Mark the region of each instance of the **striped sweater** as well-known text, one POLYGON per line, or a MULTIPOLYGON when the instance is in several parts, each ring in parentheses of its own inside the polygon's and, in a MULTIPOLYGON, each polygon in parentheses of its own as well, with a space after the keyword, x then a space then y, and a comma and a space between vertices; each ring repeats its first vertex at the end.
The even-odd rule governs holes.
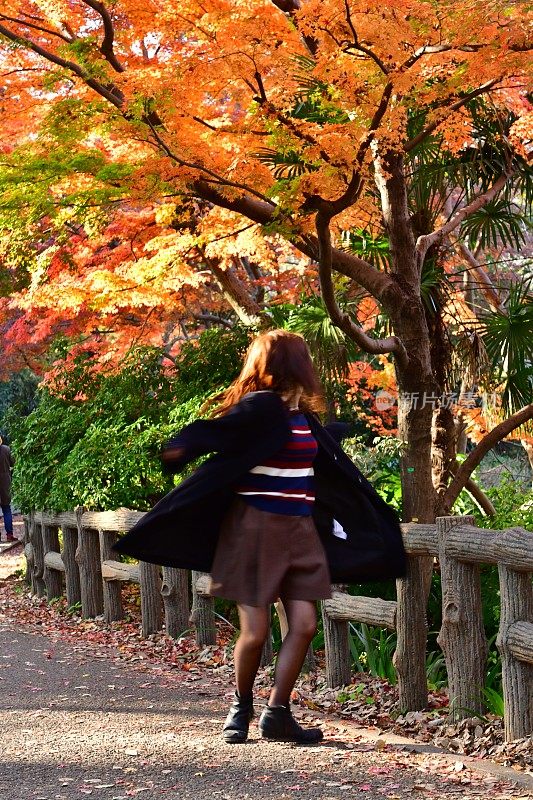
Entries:
POLYGON ((248 503, 262 510, 273 513, 298 516, 308 516, 312 514, 314 499, 314 479, 313 462, 317 452, 317 443, 311 432, 304 414, 295 410, 291 415, 291 436, 285 445, 276 455, 250 470, 236 489, 237 493, 248 503))

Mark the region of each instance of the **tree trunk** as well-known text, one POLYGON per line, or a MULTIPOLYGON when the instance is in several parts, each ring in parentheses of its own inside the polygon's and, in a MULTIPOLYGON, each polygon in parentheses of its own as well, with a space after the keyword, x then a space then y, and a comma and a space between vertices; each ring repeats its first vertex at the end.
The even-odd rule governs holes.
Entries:
POLYGON ((432 473, 433 485, 438 495, 444 492, 453 474, 456 458, 456 428, 454 416, 451 409, 440 404, 433 416, 432 439, 432 473))
MULTIPOLYGON (((431 343, 425 312, 420 293, 420 279, 422 266, 419 262, 409 208, 403 160, 401 155, 394 153, 379 153, 377 142, 373 147, 376 184, 381 196, 383 215, 390 242, 392 272, 401 291, 401 299, 395 298, 390 302, 384 301, 392 322, 395 335, 401 339, 409 357, 407 367, 396 361, 396 373, 399 392, 398 405, 398 434, 404 445, 401 462, 403 521, 434 522, 436 496, 432 482, 431 459, 431 436, 433 409, 439 397, 439 386, 434 377, 431 356, 431 343)), ((398 675, 400 705, 403 709, 418 710, 427 706, 427 686, 425 666, 427 632, 426 609, 434 559, 425 557, 408 557, 407 576, 397 582, 398 608, 397 612, 398 642, 394 660, 398 675)))
MULTIPOLYGON (((419 710, 425 708, 428 700, 426 670, 427 618, 426 610, 434 561, 433 557, 408 556, 406 576, 397 581, 397 646, 394 662, 398 677, 399 701, 402 710, 419 710)), ((431 472, 431 431, 432 407, 424 404, 422 400, 420 409, 409 407, 413 397, 408 393, 399 397, 399 433, 405 445, 401 469, 402 477, 403 521, 433 522, 435 503, 431 472)))

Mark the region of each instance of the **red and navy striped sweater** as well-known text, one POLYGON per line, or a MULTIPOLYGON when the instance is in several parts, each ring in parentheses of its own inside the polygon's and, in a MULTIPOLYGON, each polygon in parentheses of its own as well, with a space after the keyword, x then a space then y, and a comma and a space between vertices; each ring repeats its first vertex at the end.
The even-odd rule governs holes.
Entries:
POLYGON ((300 516, 308 516, 312 514, 315 495, 313 462, 317 453, 317 445, 304 414, 295 410, 291 415, 291 436, 282 449, 272 458, 253 468, 238 486, 236 492, 248 503, 262 510, 273 513, 300 516))

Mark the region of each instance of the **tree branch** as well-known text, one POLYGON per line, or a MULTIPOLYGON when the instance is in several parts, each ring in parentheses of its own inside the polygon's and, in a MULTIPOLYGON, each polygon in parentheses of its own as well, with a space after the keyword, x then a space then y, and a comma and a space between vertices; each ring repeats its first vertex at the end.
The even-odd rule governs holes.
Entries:
MULTIPOLYGON (((395 296, 397 292, 397 285, 391 276, 374 268, 371 264, 349 252, 332 248, 333 269, 350 278, 365 288, 378 300, 387 302, 389 295, 395 296)), ((270 226, 277 222, 275 210, 271 205, 244 194, 237 197, 228 197, 220 193, 213 185, 199 179, 192 184, 191 189, 194 195, 218 206, 235 212, 263 226, 270 226)), ((318 260, 318 241, 315 237, 308 235, 301 235, 296 228, 290 238, 298 250, 314 260, 318 260)), ((395 302, 390 298, 389 303, 395 302)))
POLYGON ((480 487, 470 478, 465 482, 465 488, 478 504, 484 513, 488 516, 494 517, 496 514, 496 509, 490 499, 480 487))
POLYGON ((442 504, 447 514, 450 510, 475 469, 489 450, 513 431, 533 418, 533 404, 528 404, 499 424, 491 431, 485 435, 460 466, 442 498, 442 504))
MULTIPOLYGON (((272 4, 288 15, 295 27, 298 28, 298 19, 295 13, 301 8, 301 4, 300 0, 271 0, 272 4)), ((301 34, 303 42, 312 56, 316 54, 318 47, 318 41, 312 36, 308 34, 301 34)))
POLYGON ((459 47, 454 45, 442 43, 437 45, 425 45, 416 50, 404 63, 400 68, 400 72, 405 72, 421 58, 425 55, 437 54, 454 50, 462 52, 476 52, 486 46, 486 44, 472 44, 459 47))
POLYGON ((374 354, 393 353, 400 363, 405 367, 409 360, 404 346, 400 339, 394 336, 384 339, 375 339, 367 335, 359 325, 355 324, 349 316, 341 310, 336 301, 332 277, 332 255, 331 236, 329 224, 330 220, 329 216, 319 212, 316 217, 316 225, 319 247, 319 273, 322 297, 329 315, 334 325, 344 332, 348 337, 354 341, 366 352, 374 354))
POLYGON ((215 314, 205 313, 198 313, 193 315, 194 319, 203 322, 211 322, 215 324, 219 324, 222 326, 230 329, 234 327, 234 323, 230 320, 228 320, 215 314))
POLYGON ((150 128, 157 143, 170 159, 180 166, 195 170, 203 173, 207 176, 203 180, 204 183, 215 183, 222 186, 226 186, 239 189, 255 197, 259 200, 265 203, 270 204, 273 209, 276 208, 275 203, 261 193, 256 191, 252 188, 240 183, 224 179, 224 178, 208 168, 194 162, 190 162, 185 160, 171 150, 170 148, 162 138, 152 122, 147 117, 146 122, 150 128))
POLYGON ((502 310, 502 301, 491 280, 490 277, 476 259, 474 255, 466 245, 456 237, 451 237, 456 248, 468 263, 479 280, 481 285, 481 290, 490 306, 495 309, 502 310))
POLYGON ((353 22, 349 5, 348 0, 344 0, 346 19, 354 40, 353 43, 349 43, 346 52, 353 48, 358 51, 363 53, 373 60, 385 75, 389 75, 389 70, 382 60, 371 50, 359 42, 358 35, 353 22))
POLYGON ((242 323, 248 326, 259 324, 264 311, 258 303, 253 299, 243 283, 231 268, 222 269, 215 259, 206 259, 206 262, 220 287, 224 296, 231 307, 235 312, 242 323))
POLYGON ((359 147, 355 162, 361 167, 368 149, 374 140, 375 133, 387 110, 389 101, 392 94, 393 84, 390 80, 384 88, 380 102, 375 112, 368 132, 359 147))
POLYGON ((118 108, 121 109, 124 102, 124 97, 121 91, 116 87, 112 85, 109 88, 94 79, 77 64, 52 53, 31 40, 14 33, 8 28, 0 24, 0 34, 16 44, 22 44, 46 60, 71 72, 79 77, 91 88, 118 108))
POLYGON ((66 36, 60 32, 20 19, 3 14, 0 14, 0 19, 18 24, 59 38, 69 44, 72 44, 73 39, 66 36))
POLYGON ((417 146, 443 123, 448 118, 449 114, 458 110, 471 100, 487 92, 497 84, 502 79, 498 78, 490 81, 461 97, 450 106, 445 108, 442 117, 430 124, 412 139, 404 145, 404 152, 409 152, 417 146))
POLYGON ((104 37, 99 50, 116 72, 121 73, 125 71, 123 66, 119 61, 114 51, 114 28, 112 19, 110 14, 104 3, 97 0, 83 0, 84 3, 98 13, 102 19, 104 27, 104 37))
POLYGON ((479 210, 492 200, 501 190, 505 185, 513 172, 505 171, 488 190, 479 195, 467 205, 457 210, 447 222, 430 234, 419 236, 416 245, 416 250, 420 261, 423 261, 425 255, 430 247, 439 243, 453 231, 471 214, 479 210))
POLYGON ((285 13, 291 14, 300 9, 301 5, 300 0, 271 0, 273 4, 285 13))

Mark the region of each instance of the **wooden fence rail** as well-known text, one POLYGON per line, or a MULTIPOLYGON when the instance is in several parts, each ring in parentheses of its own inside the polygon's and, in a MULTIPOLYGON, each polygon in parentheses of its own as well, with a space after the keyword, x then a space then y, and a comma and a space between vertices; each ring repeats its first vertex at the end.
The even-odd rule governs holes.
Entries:
MULTIPOLYGON (((444 654, 448 676, 451 714, 454 719, 483 713, 487 652, 487 642, 483 625, 479 566, 486 564, 498 565, 501 609, 497 643, 502 660, 506 739, 511 740, 533 734, 533 533, 520 528, 497 531, 476 528, 471 517, 441 517, 434 525, 409 523, 401 526, 409 562, 421 557, 437 557, 440 565, 443 601, 442 627, 438 639, 444 654)), ((208 576, 202 573, 159 567, 143 562, 132 564, 117 560, 111 548, 118 535, 131 529, 143 514, 126 509, 108 512, 77 511, 60 513, 36 512, 25 518, 25 553, 27 561, 27 578, 33 593, 51 599, 66 593, 68 606, 80 605, 83 618, 102 615, 109 622, 123 618, 121 585, 125 580, 140 584, 142 632, 145 637, 165 627, 167 634, 177 636, 193 625, 199 647, 216 643, 214 600, 207 594, 208 576)), ((428 696, 424 673, 413 693, 406 667, 411 662, 408 612, 425 616, 426 610, 413 605, 408 579, 401 587, 397 602, 347 594, 346 587, 334 586, 331 599, 322 602, 326 659, 326 681, 332 687, 349 684, 352 676, 349 642, 350 620, 397 631, 399 644, 394 661, 399 675, 399 701, 401 709, 409 711, 409 698, 428 696)), ((263 664, 273 658, 270 642, 263 653, 263 664)), ((276 603, 282 624, 283 609, 276 603)), ((314 656, 309 652, 307 663, 311 664, 314 656)))

